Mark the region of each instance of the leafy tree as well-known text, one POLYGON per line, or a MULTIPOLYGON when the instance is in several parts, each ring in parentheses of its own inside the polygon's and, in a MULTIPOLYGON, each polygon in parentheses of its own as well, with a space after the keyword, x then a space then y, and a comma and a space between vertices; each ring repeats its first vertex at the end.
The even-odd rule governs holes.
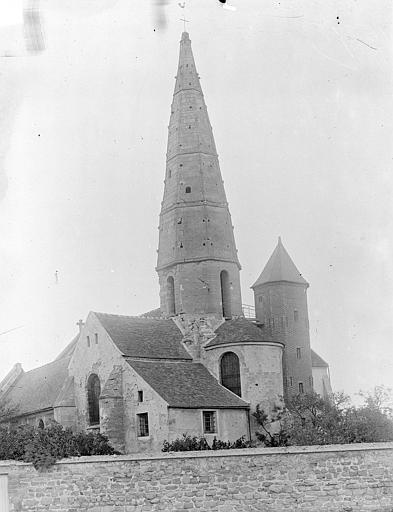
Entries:
POLYGON ((297 395, 286 401, 286 406, 282 405, 276 407, 269 416, 259 405, 253 414, 262 430, 255 435, 267 446, 334 444, 389 441, 393 440, 392 390, 378 385, 372 392, 360 393, 363 399, 363 405, 356 407, 352 405, 348 396, 343 393, 334 393, 327 400, 315 393, 297 395))
POLYGON ((271 447, 286 446, 289 444, 288 416, 289 415, 282 401, 281 403, 275 405, 270 415, 268 414, 257 403, 256 410, 253 414, 262 431, 256 431, 256 436, 259 441, 263 442, 265 446, 271 447))
POLYGON ((3 398, 0 393, 0 424, 4 423, 8 421, 17 414, 18 410, 17 406, 11 404, 9 400, 7 398, 3 398))

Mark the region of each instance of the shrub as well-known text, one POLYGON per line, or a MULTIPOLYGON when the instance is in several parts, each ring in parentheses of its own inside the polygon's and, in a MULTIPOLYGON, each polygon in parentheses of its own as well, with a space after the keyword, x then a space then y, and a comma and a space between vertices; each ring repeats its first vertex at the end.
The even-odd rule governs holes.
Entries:
POLYGON ((181 438, 178 438, 171 442, 164 441, 162 451, 165 452, 193 451, 208 450, 219 450, 224 449, 245 448, 253 446, 251 442, 245 440, 244 436, 232 443, 229 441, 225 442, 214 438, 211 447, 204 437, 191 436, 187 434, 183 434, 181 438))
POLYGON ((32 463, 36 469, 47 468, 55 463, 57 460, 74 456, 89 455, 104 455, 117 453, 109 443, 107 437, 99 433, 92 432, 75 434, 69 429, 65 429, 59 424, 53 421, 50 425, 44 428, 40 428, 29 425, 23 425, 0 428, 0 460, 19 460, 32 463))

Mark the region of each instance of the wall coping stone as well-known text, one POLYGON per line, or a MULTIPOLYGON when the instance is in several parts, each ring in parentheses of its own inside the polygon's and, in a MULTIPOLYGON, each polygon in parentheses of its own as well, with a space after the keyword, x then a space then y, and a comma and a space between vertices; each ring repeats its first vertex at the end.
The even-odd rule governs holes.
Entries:
MULTIPOLYGON (((215 451, 211 450, 188 452, 170 452, 117 455, 97 456, 84 456, 65 459, 57 461, 55 465, 90 463, 109 463, 139 461, 156 460, 181 459, 211 458, 261 456, 276 455, 280 454, 293 455, 316 453, 334 453, 359 452, 393 450, 393 442, 384 442, 382 443, 362 443, 327 445, 301 446, 295 446, 275 448, 247 448, 241 449, 219 450, 215 451)), ((8 473, 10 466, 31 466, 32 464, 19 461, 10 460, 12 461, 0 461, 0 475, 3 471, 8 473)))

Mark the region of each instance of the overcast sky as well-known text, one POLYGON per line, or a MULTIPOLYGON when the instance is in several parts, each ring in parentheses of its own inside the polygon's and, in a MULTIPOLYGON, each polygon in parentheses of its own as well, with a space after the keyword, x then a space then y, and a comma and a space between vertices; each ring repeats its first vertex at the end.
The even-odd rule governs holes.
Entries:
MULTIPOLYGON (((310 285, 308 296, 312 347, 329 362, 333 387, 352 394, 381 383, 393 387, 393 326, 392 89, 392 8, 389 0, 295 1, 231 0, 236 10, 225 9, 217 0, 188 0, 185 15, 216 141, 240 257, 243 303, 253 304, 252 286, 281 236, 288 252, 310 285)), ((0 60, 0 333, 13 330, 0 336, 0 379, 19 361, 26 371, 53 359, 77 332, 76 322, 91 310, 136 315, 159 306, 158 279, 155 271, 159 213, 162 196, 168 123, 184 12, 176 2, 161 3, 144 0, 42 0, 39 6, 43 22, 45 50, 35 55, 26 52, 22 26, 22 2, 15 0, 0 12, 0 55, 14 55, 0 60)))

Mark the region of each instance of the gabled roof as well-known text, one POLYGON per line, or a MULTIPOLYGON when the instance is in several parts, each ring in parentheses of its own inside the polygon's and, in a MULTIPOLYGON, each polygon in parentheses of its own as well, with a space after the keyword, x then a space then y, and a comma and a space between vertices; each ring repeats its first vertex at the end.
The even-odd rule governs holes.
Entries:
POLYGON ((264 334, 262 330, 249 320, 242 318, 235 319, 226 321, 217 328, 216 331, 217 336, 210 341, 205 347, 206 348, 231 343, 246 342, 267 342, 272 341, 271 338, 264 334))
POLYGON ((329 367, 328 363, 321 358, 315 351, 311 349, 311 355, 312 367, 329 367))
POLYGON ((182 345, 182 334, 172 319, 158 319, 135 317, 101 313, 95 313, 101 324, 108 333, 114 343, 125 356, 154 359, 172 359, 191 360, 191 356, 182 345))
POLYGON ((160 319, 164 317, 160 308, 155 308, 157 309, 151 310, 140 315, 138 315, 142 318, 153 318, 160 319))
POLYGON ((249 404, 222 386, 217 381, 204 366, 200 363, 187 362, 138 361, 127 359, 128 364, 168 403, 169 407, 178 408, 248 408, 249 404))
POLYGON ((13 416, 31 413, 53 407, 68 377, 68 365, 70 358, 68 357, 47 364, 37 368, 21 374, 5 395, 4 398, 9 406, 18 408, 13 416))
POLYGON ((271 282, 276 282, 283 281, 303 284, 308 285, 307 281, 304 279, 281 242, 280 236, 276 247, 256 282, 253 284, 251 288, 255 288, 256 286, 271 282))
POLYGON ((70 357, 73 353, 80 335, 80 333, 78 333, 69 343, 56 358, 56 360, 62 359, 62 358, 66 357, 70 357))
POLYGON ((58 395, 54 404, 54 407, 71 407, 75 406, 74 383, 74 377, 68 376, 64 382, 63 386, 58 395))

